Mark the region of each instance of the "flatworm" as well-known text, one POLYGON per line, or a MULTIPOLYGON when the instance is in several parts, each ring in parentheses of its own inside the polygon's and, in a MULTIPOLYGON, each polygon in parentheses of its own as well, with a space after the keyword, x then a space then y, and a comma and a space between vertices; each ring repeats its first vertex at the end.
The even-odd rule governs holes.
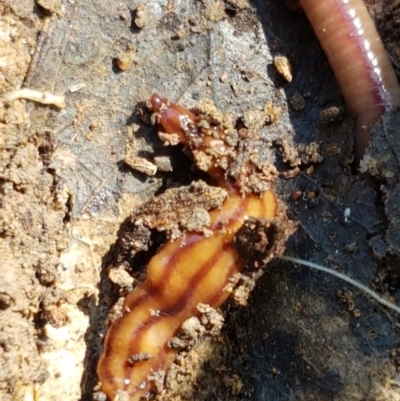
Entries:
MULTIPOLYGON (((267 219, 271 227, 275 225, 275 220, 279 214, 277 197, 272 189, 268 190, 261 195, 249 194, 243 197, 237 186, 227 181, 221 169, 210 164, 209 172, 216 181, 228 191, 228 197, 224 202, 221 209, 209 211, 211 236, 206 236, 200 232, 189 233, 174 241, 169 241, 151 260, 147 268, 147 275, 145 281, 128 294, 123 305, 121 317, 114 322, 107 333, 104 345, 104 351, 99 360, 98 371, 102 389, 111 400, 115 400, 120 392, 125 392, 131 401, 135 401, 153 392, 156 378, 164 375, 177 352, 167 344, 176 335, 185 320, 198 314, 197 305, 206 304, 218 309, 228 298, 233 290, 232 279, 243 270, 246 263, 241 258, 234 242, 235 236, 246 221, 251 218, 267 219)), ((154 94, 151 99, 157 122, 161 125, 166 135, 172 135, 192 149, 208 146, 212 138, 204 129, 199 127, 197 116, 184 108, 161 98, 154 94)), ((283 251, 284 237, 279 247, 271 243, 268 259, 283 251)), ((287 234, 294 230, 288 229, 287 234)))

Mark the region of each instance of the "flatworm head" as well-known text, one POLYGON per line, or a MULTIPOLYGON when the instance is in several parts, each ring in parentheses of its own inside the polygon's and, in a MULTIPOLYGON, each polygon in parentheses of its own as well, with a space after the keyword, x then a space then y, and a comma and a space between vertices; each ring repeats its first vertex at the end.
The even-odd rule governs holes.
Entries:
POLYGON ((156 120, 158 124, 160 124, 167 133, 179 134, 181 142, 186 142, 186 137, 196 135, 197 131, 196 125, 198 121, 198 117, 193 113, 178 104, 169 102, 166 98, 161 98, 158 94, 153 94, 150 99, 153 112, 156 113, 156 120))

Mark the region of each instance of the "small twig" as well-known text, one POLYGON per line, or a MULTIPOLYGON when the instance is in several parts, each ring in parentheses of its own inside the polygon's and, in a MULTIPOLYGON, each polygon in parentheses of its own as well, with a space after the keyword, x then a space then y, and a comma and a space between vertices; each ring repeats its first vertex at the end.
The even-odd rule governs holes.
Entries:
POLYGON ((28 68, 23 85, 23 87, 29 87, 31 83, 33 74, 38 64, 39 58, 44 46, 48 43, 49 39, 48 28, 50 19, 46 19, 42 27, 40 32, 38 33, 36 45, 35 49, 30 62, 28 68))
POLYGON ((373 298, 381 304, 393 310, 398 313, 400 313, 400 307, 388 301, 381 297, 375 292, 357 281, 349 277, 344 274, 323 266, 307 261, 293 257, 287 256, 278 256, 278 259, 284 260, 303 265, 332 275, 354 286, 367 294, 373 298))
POLYGON ((54 95, 50 93, 46 92, 41 92, 36 90, 24 88, 22 89, 7 93, 4 97, 0 99, 1 101, 6 102, 11 102, 18 99, 25 99, 35 101, 44 104, 48 104, 53 105, 59 108, 63 108, 66 106, 65 99, 65 95, 54 95))

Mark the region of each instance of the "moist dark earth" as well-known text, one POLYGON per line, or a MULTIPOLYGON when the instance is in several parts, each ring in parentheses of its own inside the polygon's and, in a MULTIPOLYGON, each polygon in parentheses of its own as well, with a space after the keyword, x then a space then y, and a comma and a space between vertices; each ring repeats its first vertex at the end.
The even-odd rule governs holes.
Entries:
MULTIPOLYGON (((2 270, 0 281, 0 399, 4 400, 91 400, 99 389, 95 370, 111 306, 131 288, 132 277, 143 277, 147 262, 167 236, 152 231, 149 249, 139 253, 130 269, 111 276, 109 268, 118 258, 118 237, 132 212, 171 188, 188 187, 194 181, 207 180, 181 147, 166 147, 157 137, 157 128, 142 121, 136 107, 155 91, 191 109, 202 99, 210 99, 223 114, 233 114, 236 128, 246 127, 257 133, 253 144, 276 170, 275 188, 291 219, 298 222, 298 229, 287 242, 285 254, 319 263, 347 274, 400 305, 399 113, 386 114, 376 127, 363 175, 351 167, 353 116, 346 112, 334 76, 309 24, 296 2, 272 0, 240 1, 111 1, 7 0, 0 4, 0 247, 2 270), (4 102, 1 97, 21 87, 65 96, 66 107, 61 109, 23 100, 4 102), (285 56, 291 64, 293 79, 289 84, 276 70, 272 57, 285 56), (271 121, 266 123, 265 110, 273 110, 271 121), (135 160, 136 169, 132 169, 124 160, 135 160), (344 213, 348 208, 352 211, 346 220, 344 213)), ((158 398, 172 400, 400 400, 399 366, 400 362, 399 317, 342 281, 309 269, 277 260, 269 264, 244 307, 230 302, 219 314, 225 320, 220 332, 205 336, 191 351, 179 355, 158 398)), ((400 2, 369 0, 368 5, 399 77, 400 69, 400 2)), ((252 154, 244 145, 240 162, 252 154)))

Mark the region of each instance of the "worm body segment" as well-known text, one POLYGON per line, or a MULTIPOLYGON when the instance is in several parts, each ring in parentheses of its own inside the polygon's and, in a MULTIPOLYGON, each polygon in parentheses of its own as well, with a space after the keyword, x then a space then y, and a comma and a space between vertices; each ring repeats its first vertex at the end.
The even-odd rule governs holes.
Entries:
POLYGON ((300 0, 301 5, 310 21, 331 65, 347 105, 356 116, 355 151, 356 161, 361 159, 369 141, 371 129, 386 109, 400 106, 400 88, 394 71, 375 26, 362 0, 300 0))

